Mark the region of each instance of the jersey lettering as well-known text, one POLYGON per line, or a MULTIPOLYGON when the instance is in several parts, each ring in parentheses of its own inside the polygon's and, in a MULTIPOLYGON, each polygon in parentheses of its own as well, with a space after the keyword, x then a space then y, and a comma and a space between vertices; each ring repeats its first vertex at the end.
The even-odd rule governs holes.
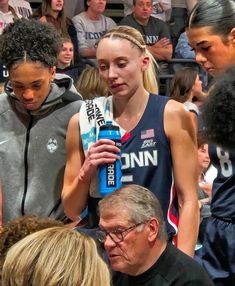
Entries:
POLYGON ((140 167, 151 166, 149 165, 156 166, 158 165, 158 161, 157 150, 153 150, 152 152, 148 151, 140 151, 136 154, 133 152, 129 154, 126 153, 121 155, 122 167, 123 170, 131 168, 135 168, 136 166, 140 167))
POLYGON ((224 177, 228 177, 232 176, 233 172, 232 163, 229 157, 229 153, 225 151, 221 148, 220 147, 216 147, 216 150, 219 161, 220 162, 221 172, 224 177))

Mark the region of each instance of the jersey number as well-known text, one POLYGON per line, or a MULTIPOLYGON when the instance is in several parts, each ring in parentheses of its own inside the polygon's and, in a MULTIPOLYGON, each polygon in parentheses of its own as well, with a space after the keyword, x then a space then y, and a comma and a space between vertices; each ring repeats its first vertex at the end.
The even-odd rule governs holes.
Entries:
POLYGON ((219 159, 221 170, 222 175, 225 177, 229 177, 233 174, 232 163, 230 159, 229 158, 229 153, 225 151, 219 147, 216 148, 217 154, 217 155, 219 159))

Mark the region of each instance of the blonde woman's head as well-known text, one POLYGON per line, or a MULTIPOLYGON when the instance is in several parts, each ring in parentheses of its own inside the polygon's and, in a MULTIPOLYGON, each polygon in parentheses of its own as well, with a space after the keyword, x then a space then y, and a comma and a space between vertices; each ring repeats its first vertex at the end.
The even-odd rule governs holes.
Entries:
POLYGON ((109 94, 109 90, 106 82, 100 77, 98 69, 95 67, 86 67, 82 72, 77 82, 76 87, 77 91, 82 95, 84 100, 87 99, 94 99, 95 97, 104 96, 108 96, 109 94))
POLYGON ((86 235, 65 227, 52 227, 29 235, 14 245, 9 251, 3 266, 2 281, 3 285, 8 286, 24 286, 28 285, 35 286, 85 286, 103 286, 110 285, 110 280, 108 268, 98 254, 95 241, 90 237, 86 235))
POLYGON ((143 71, 143 85, 145 89, 149 92, 156 93, 158 93, 158 86, 156 76, 157 70, 158 72, 158 67, 156 62, 154 58, 147 48, 143 37, 141 33, 136 29, 132 27, 128 26, 116 26, 110 30, 105 34, 101 37, 97 44, 97 48, 104 38, 105 39, 116 39, 125 40, 129 41, 133 48, 139 50, 140 52, 140 56, 144 55, 148 57, 149 61, 148 68, 143 71))

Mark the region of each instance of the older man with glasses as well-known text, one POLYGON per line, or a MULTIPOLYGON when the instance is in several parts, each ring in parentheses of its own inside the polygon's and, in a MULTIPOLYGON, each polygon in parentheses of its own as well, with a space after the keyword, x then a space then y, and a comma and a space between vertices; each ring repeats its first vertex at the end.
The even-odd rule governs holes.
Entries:
POLYGON ((152 192, 140 186, 134 185, 127 185, 115 191, 103 199, 99 203, 100 218, 99 225, 99 229, 96 234, 99 241, 103 243, 111 266, 114 271, 113 276, 113 286, 126 286, 139 285, 150 286, 159 285, 163 286, 170 285, 175 285, 179 286, 184 285, 194 285, 209 286, 213 285, 207 275, 198 263, 168 242, 162 211, 158 200, 152 192))

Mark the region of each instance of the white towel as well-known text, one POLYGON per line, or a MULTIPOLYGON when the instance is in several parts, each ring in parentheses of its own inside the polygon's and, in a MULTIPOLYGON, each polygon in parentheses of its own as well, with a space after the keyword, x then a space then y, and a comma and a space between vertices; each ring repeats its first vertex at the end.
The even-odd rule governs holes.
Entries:
MULTIPOLYGON (((100 126, 104 125, 106 121, 113 121, 112 95, 109 97, 98 97, 93 100, 87 100, 83 102, 80 111, 79 121, 80 123, 80 131, 82 142, 84 153, 86 157, 87 152, 91 145, 97 142, 98 138, 99 130, 100 126)), ((99 183, 98 170, 93 178, 92 178, 89 192, 92 197, 99 198, 101 197, 98 190, 99 188, 99 183)))

